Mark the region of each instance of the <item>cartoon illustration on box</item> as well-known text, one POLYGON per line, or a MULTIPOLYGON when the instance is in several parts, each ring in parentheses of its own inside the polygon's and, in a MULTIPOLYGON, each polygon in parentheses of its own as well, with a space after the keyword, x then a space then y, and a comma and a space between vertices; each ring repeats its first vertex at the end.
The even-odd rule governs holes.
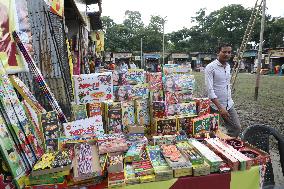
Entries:
POLYGON ((74 85, 74 92, 76 104, 83 104, 95 102, 99 102, 112 99, 113 97, 113 90, 112 73, 110 72, 106 72, 104 73, 83 74, 79 75, 73 75, 74 85))
POLYGON ((177 125, 176 118, 168 118, 170 119, 166 119, 158 120, 156 122, 157 134, 160 135, 172 135, 176 133, 177 131, 177 125))
POLYGON ((45 141, 45 147, 47 152, 54 152, 58 150, 58 141, 60 128, 59 126, 59 122, 56 111, 51 111, 41 115, 41 128, 44 135, 45 141))

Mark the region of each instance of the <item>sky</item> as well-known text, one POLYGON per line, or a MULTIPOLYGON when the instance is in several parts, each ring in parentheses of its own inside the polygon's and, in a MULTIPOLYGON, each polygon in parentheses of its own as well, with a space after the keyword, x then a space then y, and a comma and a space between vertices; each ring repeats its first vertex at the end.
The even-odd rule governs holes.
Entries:
MULTIPOLYGON (((165 33, 169 33, 173 31, 177 31, 183 28, 183 27, 190 28, 190 24, 191 18, 195 16, 197 11, 202 8, 206 8, 209 13, 215 10, 219 10, 221 8, 230 4, 241 4, 246 8, 250 8, 254 7, 256 0, 200 0, 196 1, 190 0, 175 0, 171 1, 167 0, 102 0, 102 16, 108 16, 112 19, 118 24, 122 23, 124 19, 124 14, 126 10, 136 11, 140 12, 142 16, 142 20, 144 24, 148 24, 150 19, 150 15, 158 15, 164 18, 166 17, 165 29, 165 33)), ((284 0, 266 0, 267 13, 275 17, 279 16, 284 17, 284 0)))

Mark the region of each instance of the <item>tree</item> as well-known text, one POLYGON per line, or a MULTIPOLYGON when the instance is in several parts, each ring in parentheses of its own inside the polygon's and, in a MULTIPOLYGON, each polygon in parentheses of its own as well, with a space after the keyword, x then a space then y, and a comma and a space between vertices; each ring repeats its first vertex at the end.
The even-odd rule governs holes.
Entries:
POLYGON ((136 51, 140 50, 140 39, 141 39, 144 28, 144 23, 142 22, 141 15, 138 11, 131 11, 127 10, 125 13, 125 19, 123 22, 124 26, 128 29, 128 48, 132 50, 130 51, 136 51))
POLYGON ((264 47, 269 48, 284 47, 284 18, 278 17, 280 18, 273 18, 269 21, 267 22, 267 26, 265 32, 264 31, 266 42, 265 40, 264 47))
MULTIPOLYGON (((152 15, 150 19, 150 21, 148 25, 145 29, 143 35, 143 37, 144 51, 149 52, 157 52, 162 51, 162 47, 163 29, 163 25, 165 21, 162 17, 158 16, 154 16, 152 15)), ((165 45, 166 47, 166 42, 167 40, 165 37, 165 45)))

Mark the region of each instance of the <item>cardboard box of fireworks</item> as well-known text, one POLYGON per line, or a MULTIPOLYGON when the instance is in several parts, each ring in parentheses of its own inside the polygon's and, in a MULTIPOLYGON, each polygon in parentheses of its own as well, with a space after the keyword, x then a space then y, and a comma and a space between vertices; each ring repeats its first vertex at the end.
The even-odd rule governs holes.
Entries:
POLYGON ((70 159, 71 155, 66 151, 59 152, 60 151, 57 152, 44 154, 34 167, 29 177, 26 178, 25 182, 27 186, 38 185, 59 184, 61 184, 65 182, 65 176, 70 174, 72 160, 70 159))

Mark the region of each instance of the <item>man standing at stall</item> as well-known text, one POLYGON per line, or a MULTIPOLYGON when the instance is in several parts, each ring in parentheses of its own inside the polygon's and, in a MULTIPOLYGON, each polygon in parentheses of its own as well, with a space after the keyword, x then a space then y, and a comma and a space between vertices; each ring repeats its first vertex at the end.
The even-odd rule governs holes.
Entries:
POLYGON ((236 111, 234 108, 234 103, 232 99, 231 94, 230 77, 231 79, 230 70, 230 66, 227 61, 230 59, 232 49, 231 45, 227 44, 222 44, 218 47, 217 54, 217 59, 212 62, 206 66, 205 71, 205 84, 207 92, 209 97, 213 103, 211 107, 212 111, 218 111, 224 122, 224 126, 225 126, 227 130, 227 134, 232 137, 238 137, 240 132, 241 128, 240 122, 236 111))

